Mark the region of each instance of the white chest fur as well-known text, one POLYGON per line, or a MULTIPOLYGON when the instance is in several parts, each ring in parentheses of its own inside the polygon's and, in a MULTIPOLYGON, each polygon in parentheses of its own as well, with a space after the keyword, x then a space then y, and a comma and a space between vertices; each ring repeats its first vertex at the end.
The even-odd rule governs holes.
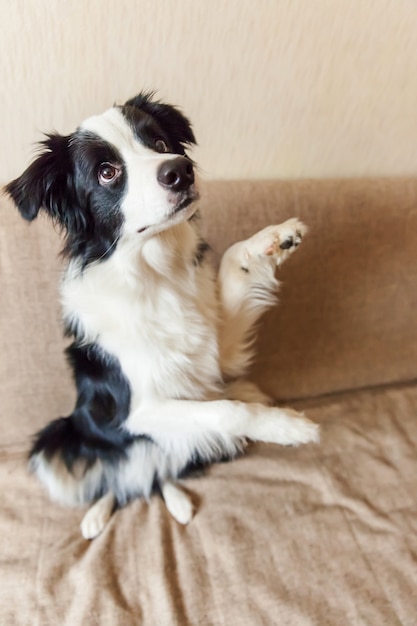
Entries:
POLYGON ((131 243, 119 246, 109 259, 88 267, 81 273, 71 264, 62 283, 62 300, 65 319, 81 325, 86 343, 95 342, 118 360, 131 385, 133 409, 145 397, 200 399, 210 398, 220 382, 220 373, 218 353, 216 291, 211 268, 206 265, 199 267, 193 263, 192 252, 195 248, 196 236, 190 225, 183 224, 148 241, 137 250, 131 243))

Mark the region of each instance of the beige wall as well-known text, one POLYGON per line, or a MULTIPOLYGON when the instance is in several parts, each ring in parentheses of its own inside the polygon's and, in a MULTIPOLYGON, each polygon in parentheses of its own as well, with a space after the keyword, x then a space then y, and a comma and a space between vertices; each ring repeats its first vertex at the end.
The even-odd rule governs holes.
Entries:
POLYGON ((322 177, 417 173, 417 0, 12 0, 0 0, 0 73, 1 165, 0 184, 20 173, 31 153, 31 146, 45 130, 71 131, 81 119, 129 96, 143 88, 157 89, 161 97, 180 105, 192 119, 200 145, 195 154, 207 178, 322 177))

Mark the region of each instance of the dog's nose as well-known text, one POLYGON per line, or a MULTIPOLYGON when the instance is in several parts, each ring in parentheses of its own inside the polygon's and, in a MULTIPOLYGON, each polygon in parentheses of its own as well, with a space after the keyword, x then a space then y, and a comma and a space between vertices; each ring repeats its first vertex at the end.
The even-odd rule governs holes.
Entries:
POLYGON ((166 161, 160 165, 157 175, 158 182, 164 187, 170 190, 177 191, 186 191, 194 182, 194 173, 193 166, 190 160, 182 156, 180 156, 170 160, 166 161))

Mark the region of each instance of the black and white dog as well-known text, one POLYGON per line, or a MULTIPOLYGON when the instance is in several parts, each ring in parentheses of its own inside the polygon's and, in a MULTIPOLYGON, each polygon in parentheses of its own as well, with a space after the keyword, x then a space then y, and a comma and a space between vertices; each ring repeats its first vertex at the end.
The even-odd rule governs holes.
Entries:
POLYGON ((93 538, 101 532, 115 508, 138 496, 148 498, 154 489, 159 490, 171 514, 179 523, 189 523, 193 512, 190 497, 175 483, 193 465, 232 457, 242 450, 246 439, 290 445, 319 441, 318 426, 294 410, 271 407, 269 399, 244 377, 253 355, 252 329, 263 312, 274 304, 278 285, 274 271, 299 245, 306 228, 296 219, 266 228, 247 240, 233 245, 223 256, 217 278, 205 257, 207 246, 199 234, 196 216, 198 198, 193 165, 184 148, 196 142, 189 122, 177 108, 155 101, 151 94, 142 94, 85 121, 69 136, 50 134, 42 144, 41 153, 22 175, 5 188, 26 220, 33 220, 42 208, 63 231, 68 265, 60 286, 66 332, 75 339, 67 351, 78 394, 73 414, 50 423, 37 436, 30 454, 30 465, 54 500, 71 505, 93 503, 80 525, 84 537, 93 538))

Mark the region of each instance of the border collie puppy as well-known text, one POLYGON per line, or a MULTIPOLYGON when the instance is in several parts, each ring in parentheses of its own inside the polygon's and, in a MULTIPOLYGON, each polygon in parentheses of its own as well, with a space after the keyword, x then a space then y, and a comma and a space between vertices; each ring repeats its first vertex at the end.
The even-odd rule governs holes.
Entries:
POLYGON ((80 524, 83 536, 91 539, 102 531, 115 508, 138 496, 148 498, 154 489, 159 490, 172 516, 183 525, 192 520, 191 498, 175 483, 193 466, 231 458, 243 450, 246 439, 288 445, 319 441, 318 426, 294 410, 272 407, 268 398, 244 377, 253 356, 253 327, 263 312, 274 304, 278 285, 274 271, 300 244, 306 227, 296 219, 265 229, 225 251, 217 277, 204 256, 208 246, 200 236, 196 216, 198 195, 193 164, 184 149, 196 142, 189 122, 177 108, 154 100, 152 94, 142 94, 88 119, 69 135, 48 134, 34 163, 6 188, 24 219, 32 221, 42 209, 63 231, 68 264, 60 286, 66 333, 74 338, 67 354, 77 389, 77 403, 71 415, 51 422, 37 435, 30 453, 30 465, 54 500, 69 505, 93 504, 80 524))

